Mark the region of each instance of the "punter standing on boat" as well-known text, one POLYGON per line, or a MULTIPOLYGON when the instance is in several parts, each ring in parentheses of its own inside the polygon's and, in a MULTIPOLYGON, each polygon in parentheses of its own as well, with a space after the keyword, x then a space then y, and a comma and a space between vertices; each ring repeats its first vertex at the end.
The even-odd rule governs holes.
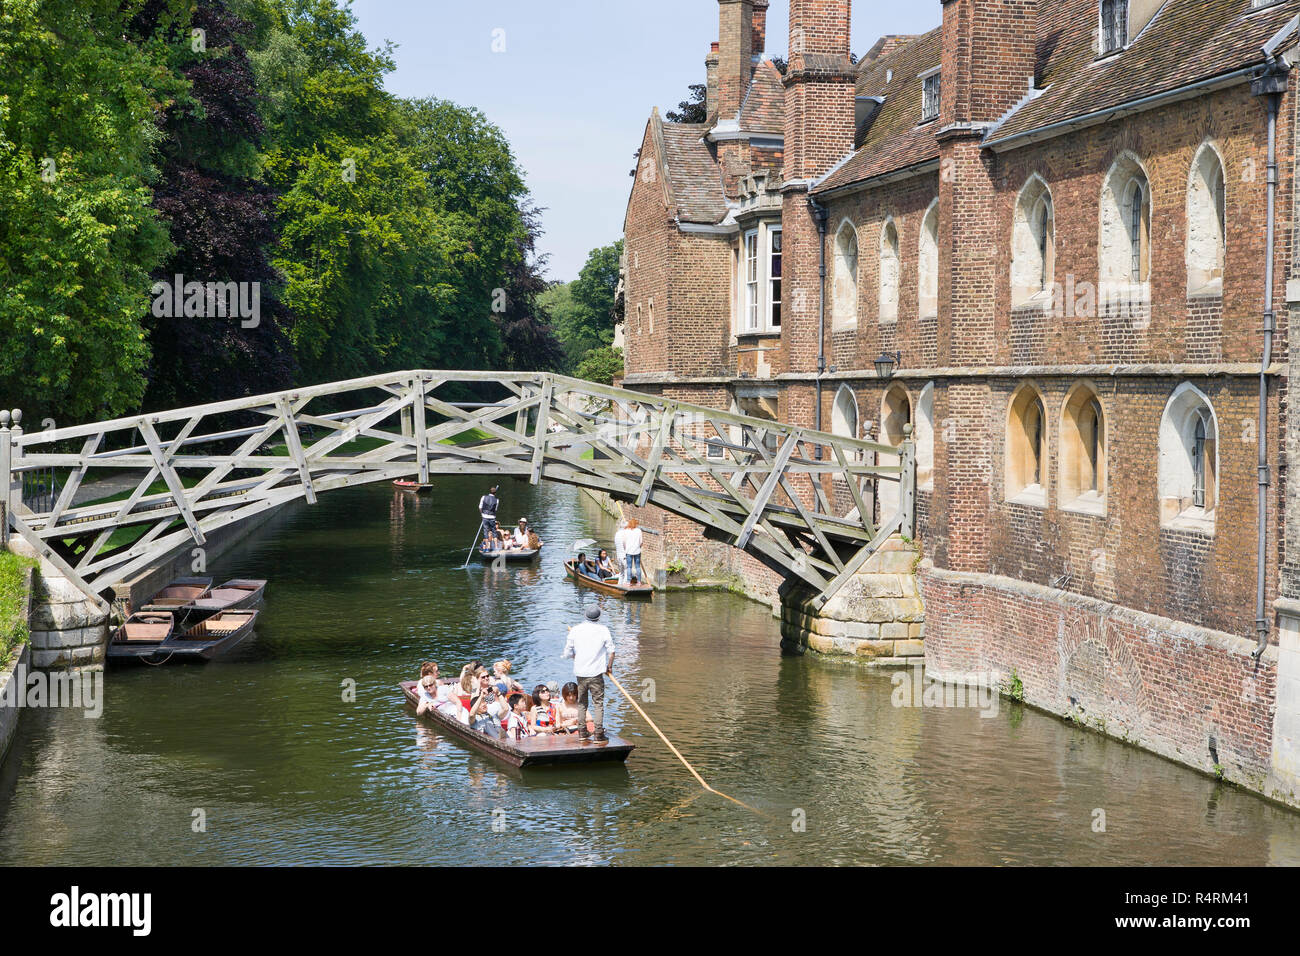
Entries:
POLYGON ((615 655, 615 647, 612 635, 608 628, 599 623, 600 611, 597 606, 587 608, 585 621, 570 629, 562 656, 574 659, 574 673, 578 689, 578 726, 580 740, 593 739, 599 743, 607 740, 603 725, 604 708, 605 674, 611 674, 615 655), (590 736, 586 727, 587 711, 589 699, 591 704, 594 736, 590 736))
POLYGON ((624 546, 626 554, 625 573, 629 579, 628 583, 631 584, 633 579, 638 583, 645 583, 643 570, 641 562, 642 546, 642 534, 637 519, 633 518, 629 520, 624 539, 624 546))
POLYGON ((497 512, 499 508, 500 502, 496 495, 499 486, 492 486, 487 494, 480 499, 479 506, 483 528, 487 532, 495 536, 497 529, 497 512))
POLYGON ((627 519, 620 519, 617 532, 614 537, 614 542, 619 569, 619 585, 626 587, 628 583, 628 573, 626 551, 627 519))

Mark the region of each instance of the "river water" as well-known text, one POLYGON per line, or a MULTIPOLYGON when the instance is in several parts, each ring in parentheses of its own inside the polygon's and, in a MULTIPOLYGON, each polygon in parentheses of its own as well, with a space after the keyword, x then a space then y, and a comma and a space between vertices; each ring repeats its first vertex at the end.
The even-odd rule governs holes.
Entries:
POLYGON ((329 493, 316 506, 287 513, 208 570, 215 577, 265 577, 271 581, 257 633, 228 658, 205 666, 109 669, 100 719, 69 710, 29 710, 0 776, 0 864, 898 864, 1300 864, 1300 816, 1131 747, 1004 700, 990 716, 975 708, 897 707, 892 674, 811 657, 781 657, 777 624, 767 608, 727 593, 668 593, 642 606, 578 593, 559 565, 573 539, 612 536, 610 519, 572 488, 506 483, 502 519, 528 514, 548 544, 539 565, 495 572, 477 563, 461 568, 476 526, 479 480, 449 479, 424 499, 373 486, 329 493), (764 812, 762 817, 704 792, 610 686, 608 728, 637 744, 626 765, 507 770, 438 734, 406 707, 396 684, 432 658, 451 676, 470 658, 511 658, 523 683, 570 678, 561 654, 566 626, 579 620, 584 601, 599 600, 618 643, 616 674, 711 784, 764 812))

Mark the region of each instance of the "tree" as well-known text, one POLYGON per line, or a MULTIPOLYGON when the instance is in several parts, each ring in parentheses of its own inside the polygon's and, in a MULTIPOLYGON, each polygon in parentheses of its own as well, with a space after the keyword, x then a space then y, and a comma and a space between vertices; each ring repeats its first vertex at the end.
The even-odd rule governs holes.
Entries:
POLYGON ((689 97, 679 103, 677 111, 668 111, 665 116, 670 123, 695 124, 704 123, 707 119, 707 86, 702 84, 694 84, 689 86, 689 97))
POLYGON ((622 348, 603 346, 588 352, 573 374, 577 377, 589 381, 602 384, 612 384, 614 377, 624 373, 624 360, 622 348))
POLYGON ((143 370, 149 355, 141 322, 149 303, 150 274, 168 252, 168 237, 151 210, 150 184, 156 176, 153 151, 161 136, 154 119, 159 109, 184 86, 165 66, 159 38, 147 37, 127 41, 133 5, 112 0, 8 0, 0 6, 0 226, 0 390, 7 405, 24 407, 33 423, 49 415, 60 422, 124 413, 137 407, 144 390, 143 370))
POLYGON ((256 288, 256 316, 145 316, 152 354, 145 407, 166 408, 268 392, 290 386, 296 367, 277 291, 281 282, 268 257, 276 238, 275 192, 260 182, 258 151, 264 134, 254 77, 242 42, 251 32, 251 25, 231 13, 223 0, 199 0, 189 21, 169 25, 165 0, 150 0, 133 23, 138 36, 168 33, 174 70, 187 81, 188 88, 163 115, 162 174, 154 193, 154 206, 169 230, 174 251, 153 275, 169 287, 177 274, 189 281, 245 284, 249 297, 256 288), (190 29, 202 30, 202 43, 194 42, 190 29))

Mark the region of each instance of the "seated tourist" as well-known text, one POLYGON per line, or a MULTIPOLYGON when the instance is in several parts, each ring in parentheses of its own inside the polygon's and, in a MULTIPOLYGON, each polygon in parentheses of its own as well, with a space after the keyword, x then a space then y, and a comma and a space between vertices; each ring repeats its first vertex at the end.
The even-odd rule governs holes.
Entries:
POLYGON ((618 574, 609 555, 607 550, 602 548, 599 552, 596 563, 599 571, 603 577, 611 577, 618 574))
POLYGON ((464 717, 464 713, 468 712, 471 706, 477 685, 474 675, 474 663, 469 663, 462 670, 458 682, 455 686, 455 692, 463 713, 459 716, 464 717))
POLYGON ((439 687, 438 680, 438 665, 434 662, 424 662, 421 666, 419 679, 416 685, 417 701, 417 715, 422 715, 437 707, 439 687))
POLYGON ((529 718, 530 700, 527 694, 516 693, 508 698, 509 713, 505 725, 506 737, 517 740, 530 736, 534 736, 538 733, 531 725, 529 718))
POLYGON ((568 682, 563 687, 561 693, 561 700, 557 709, 557 725, 559 732, 570 733, 576 733, 579 729, 578 688, 576 682, 568 682))
POLYGON ((536 733, 543 734, 555 733, 557 728, 557 710, 554 702, 551 697, 551 690, 544 684, 538 684, 534 689, 532 696, 534 704, 529 713, 529 724, 536 733))
POLYGON ((501 721, 506 717, 508 710, 505 698, 497 692, 491 681, 490 675, 484 671, 478 678, 477 694, 472 699, 468 713, 469 725, 474 729, 494 737, 500 737, 501 721))
POLYGON ((523 687, 509 676, 512 669, 511 661, 502 659, 493 665, 492 674, 493 683, 501 694, 508 694, 512 692, 523 692, 523 687))
POLYGON ((520 518, 512 536, 515 546, 520 549, 528 549, 530 546, 530 535, 526 518, 520 518))

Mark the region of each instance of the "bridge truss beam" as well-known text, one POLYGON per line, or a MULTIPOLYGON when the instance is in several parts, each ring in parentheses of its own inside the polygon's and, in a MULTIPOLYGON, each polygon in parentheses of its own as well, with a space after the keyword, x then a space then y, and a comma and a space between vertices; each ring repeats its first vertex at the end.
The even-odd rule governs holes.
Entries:
POLYGON ((872 443, 551 374, 501 374, 461 371, 418 371, 396 373, 171 411, 32 433, 0 426, 0 470, 8 463, 0 531, 18 534, 95 599, 185 544, 199 546, 217 529, 300 498, 310 503, 333 489, 413 477, 425 482, 442 475, 516 476, 535 483, 545 479, 600 491, 637 506, 651 504, 704 526, 710 535, 742 548, 779 573, 803 579, 823 605, 892 532, 913 533, 916 451, 910 438, 900 447, 872 443), (62 478, 63 488, 47 511, 31 512, 14 499, 24 471, 51 470, 62 478), (899 483, 899 510, 874 527, 870 495, 882 481, 899 483), (837 512, 834 499, 851 503, 837 512), (99 498, 96 488, 116 491, 99 498))

